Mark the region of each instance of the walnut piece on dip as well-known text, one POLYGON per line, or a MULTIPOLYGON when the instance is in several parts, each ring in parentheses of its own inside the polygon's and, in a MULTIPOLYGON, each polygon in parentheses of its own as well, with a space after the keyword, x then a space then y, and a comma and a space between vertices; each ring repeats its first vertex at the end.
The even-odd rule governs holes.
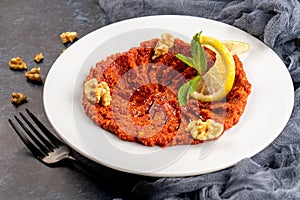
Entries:
POLYGON ((9 67, 14 70, 20 70, 27 69, 27 65, 26 64, 22 59, 23 58, 17 57, 13 58, 8 62, 9 67))
POLYGON ((12 95, 12 97, 11 102, 18 105, 21 104, 21 103, 26 101, 27 97, 25 94, 21 93, 17 93, 13 92, 12 95))
POLYGON ((186 130, 188 132, 196 139, 203 140, 203 141, 217 138, 218 137, 221 135, 224 129, 223 125, 214 121, 215 120, 209 119, 203 122, 200 118, 199 120, 195 120, 190 122, 187 127, 186 130))
POLYGON ((98 82, 96 78, 93 78, 84 83, 84 94, 87 99, 91 102, 94 103, 99 103, 101 100, 101 104, 104 106, 110 106, 112 99, 110 93, 110 89, 107 83, 103 81, 99 83, 98 82))
POLYGON ((153 60, 161 56, 162 55, 166 54, 169 50, 174 44, 174 38, 171 34, 166 32, 161 35, 161 38, 157 43, 154 49, 154 55, 152 56, 152 60, 153 60))

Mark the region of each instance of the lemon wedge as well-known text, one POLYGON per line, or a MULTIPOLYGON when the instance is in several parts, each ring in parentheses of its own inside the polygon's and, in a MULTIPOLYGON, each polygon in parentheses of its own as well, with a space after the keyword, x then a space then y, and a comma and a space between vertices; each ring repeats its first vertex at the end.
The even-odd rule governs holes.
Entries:
POLYGON ((250 44, 245 42, 238 41, 232 40, 222 40, 221 43, 224 44, 231 53, 232 55, 245 53, 246 52, 250 50, 250 44))
POLYGON ((191 95, 196 99, 205 102, 210 102, 222 100, 228 93, 232 88, 235 78, 235 63, 232 54, 228 49, 225 44, 213 37, 201 35, 199 42, 203 45, 207 46, 212 49, 216 54, 216 60, 213 67, 209 69, 209 71, 204 74, 197 87, 195 91, 191 95))

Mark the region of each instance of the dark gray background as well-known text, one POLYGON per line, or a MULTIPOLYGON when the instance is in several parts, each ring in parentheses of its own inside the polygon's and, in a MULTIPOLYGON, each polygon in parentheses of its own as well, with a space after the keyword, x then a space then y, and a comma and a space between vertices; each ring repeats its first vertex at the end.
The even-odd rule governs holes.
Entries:
MULTIPOLYGON (((53 0, 49 1, 45 0, 28 0, 24 1, 14 0, 0 0, 0 7, 0 117, 0 200, 21 199, 108 199, 122 197, 120 186, 116 185, 113 188, 108 181, 115 172, 111 173, 110 169, 88 162, 99 176, 95 180, 76 168, 67 167, 53 168, 46 167, 33 157, 9 125, 7 120, 22 111, 27 107, 41 119, 46 125, 50 126, 44 113, 42 91, 43 93, 43 85, 35 84, 27 81, 24 75, 25 71, 14 71, 9 69, 8 62, 11 58, 18 56, 22 58, 27 63, 28 69, 35 67, 40 67, 43 81, 44 81, 50 68, 65 46, 63 45, 59 36, 62 32, 71 31, 77 31, 80 38, 107 23, 96 1, 92 0, 78 0, 70 1, 53 0), (17 107, 11 103, 11 92, 24 92, 28 97, 28 102, 17 107), (45 58, 42 63, 36 64, 33 60, 33 56, 41 51, 45 58)), ((116 172, 116 176, 122 178, 122 173, 116 172)), ((131 186, 127 182, 126 186, 131 186)))

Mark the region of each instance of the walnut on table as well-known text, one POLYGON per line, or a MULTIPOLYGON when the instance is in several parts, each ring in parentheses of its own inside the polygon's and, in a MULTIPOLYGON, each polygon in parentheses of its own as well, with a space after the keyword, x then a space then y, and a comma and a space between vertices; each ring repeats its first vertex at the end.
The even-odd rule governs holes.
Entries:
POLYGON ((31 70, 25 73, 25 77, 30 80, 39 82, 39 81, 43 80, 41 78, 40 72, 40 68, 32 68, 31 70))
POLYGON ((34 61, 38 63, 42 61, 44 58, 42 53, 38 53, 40 54, 36 54, 34 57, 34 61))
POLYGON ((76 37, 77 37, 78 33, 76 32, 65 32, 61 34, 60 37, 62 41, 62 43, 73 42, 76 37))
POLYGON ((13 91, 12 96, 11 102, 18 105, 21 104, 21 103, 26 101, 27 97, 25 94, 21 93, 18 93, 14 92, 13 91))
POLYGON ((12 69, 16 70, 20 70, 27 69, 27 65, 26 64, 22 59, 23 58, 17 57, 13 58, 8 62, 9 67, 12 69))

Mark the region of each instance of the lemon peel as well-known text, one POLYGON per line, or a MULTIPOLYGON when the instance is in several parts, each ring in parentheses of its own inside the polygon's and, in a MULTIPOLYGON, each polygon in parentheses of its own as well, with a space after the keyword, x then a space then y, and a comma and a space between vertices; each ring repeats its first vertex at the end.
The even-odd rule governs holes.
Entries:
POLYGON ((201 35, 200 40, 200 44, 209 46, 213 48, 217 55, 216 57, 217 59, 214 65, 208 72, 204 74, 198 85, 197 90, 190 94, 196 99, 205 102, 210 102, 222 100, 229 92, 232 88, 234 83, 235 77, 235 63, 233 57, 231 53, 228 49, 222 42, 217 39, 213 37, 201 35))

